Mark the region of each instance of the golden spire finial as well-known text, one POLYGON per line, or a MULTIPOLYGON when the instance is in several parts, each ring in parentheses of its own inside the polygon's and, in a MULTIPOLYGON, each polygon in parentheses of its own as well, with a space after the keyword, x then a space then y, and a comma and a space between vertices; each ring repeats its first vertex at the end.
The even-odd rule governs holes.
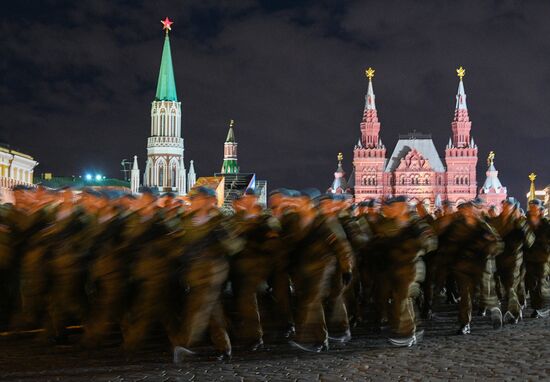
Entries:
POLYGON ((339 151, 337 158, 340 163, 343 159, 343 154, 340 152, 339 151))
POLYGON ((369 80, 370 81, 374 77, 375 71, 373 68, 369 67, 369 68, 365 70, 365 74, 366 76, 369 80))
POLYGON ((229 127, 232 128, 234 125, 234 120, 232 119, 231 118, 229 127))
POLYGON ((457 75, 460 79, 462 82, 462 80, 465 75, 466 70, 461 66, 460 67, 456 69, 457 75))
POLYGON ((489 156, 488 154, 487 162, 488 166, 489 166, 493 165, 494 161, 495 155, 494 151, 490 151, 489 156))
POLYGON ((529 179, 531 182, 530 186, 530 190, 528 198, 528 201, 531 201, 535 199, 535 195, 536 191, 535 187, 535 183, 534 183, 537 176, 533 171, 530 175, 529 173, 529 179))

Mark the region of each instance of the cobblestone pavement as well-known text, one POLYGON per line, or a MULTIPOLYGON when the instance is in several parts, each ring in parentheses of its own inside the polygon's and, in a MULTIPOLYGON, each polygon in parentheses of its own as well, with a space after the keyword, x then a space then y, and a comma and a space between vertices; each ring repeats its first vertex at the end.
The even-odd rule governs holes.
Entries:
MULTIPOLYGON (((168 344, 161 345, 153 341, 143 350, 129 358, 115 345, 93 351, 84 350, 76 345, 52 346, 30 338, 9 336, 0 337, 0 380, 43 381, 140 381, 210 381, 214 380, 237 381, 289 380, 293 381, 382 380, 447 380, 451 379, 478 380, 550 380, 550 319, 526 319, 515 326, 507 326, 499 330, 493 330, 487 318, 474 317, 471 336, 456 336, 456 309, 447 305, 435 319, 423 324, 425 331, 423 342, 412 348, 391 348, 382 336, 361 330, 355 331, 353 340, 345 345, 334 345, 328 353, 310 355, 297 352, 285 344, 271 345, 261 352, 251 353, 236 351, 231 362, 221 362, 205 357, 175 365, 171 363, 171 354, 168 344)), ((79 335, 73 337, 75 344, 79 335)))

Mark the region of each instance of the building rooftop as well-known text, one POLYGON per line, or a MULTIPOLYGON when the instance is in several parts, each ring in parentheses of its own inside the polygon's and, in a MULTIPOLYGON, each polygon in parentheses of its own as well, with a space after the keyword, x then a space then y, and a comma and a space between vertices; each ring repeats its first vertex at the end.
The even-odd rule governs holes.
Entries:
POLYGON ((418 133, 414 132, 406 135, 400 135, 394 150, 386 165, 385 172, 391 172, 395 171, 401 162, 401 159, 405 157, 410 151, 414 149, 418 151, 424 158, 428 160, 432 168, 436 172, 444 172, 445 169, 433 142, 430 135, 418 133))

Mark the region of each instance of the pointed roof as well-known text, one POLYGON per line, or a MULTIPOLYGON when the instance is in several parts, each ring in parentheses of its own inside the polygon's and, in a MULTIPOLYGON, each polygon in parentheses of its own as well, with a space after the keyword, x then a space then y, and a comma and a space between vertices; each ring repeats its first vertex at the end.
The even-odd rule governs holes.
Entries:
POLYGON ((455 109, 458 110, 467 110, 466 97, 466 95, 462 78, 461 78, 459 82, 458 89, 456 97, 456 104, 455 109))
POLYGON ((231 126, 229 129, 225 143, 236 143, 235 141, 235 137, 233 128, 231 126))
POLYGON ((194 165, 194 160, 190 160, 190 167, 188 173, 189 175, 193 174, 194 176, 195 172, 194 165))
POLYGON ((488 169, 486 173, 487 177, 481 189, 481 193, 486 194, 490 193, 494 193, 498 194, 502 193, 506 194, 507 192, 506 188, 501 183, 498 177, 498 172, 494 165, 494 155, 492 151, 489 157, 488 169))
POLYGON ((235 123, 233 119, 230 120, 229 128, 225 143, 236 143, 235 136, 233 128, 234 124, 235 123))
POLYGON ((166 33, 164 43, 159 74, 156 93, 155 100, 160 101, 177 101, 176 87, 173 68, 170 45, 168 33, 166 33))
POLYGON ((137 155, 134 155, 134 158, 132 170, 139 170, 138 166, 137 155))
POLYGON ((373 89, 372 78, 369 78, 369 81, 367 93, 365 97, 365 110, 376 110, 375 99, 375 95, 373 89))

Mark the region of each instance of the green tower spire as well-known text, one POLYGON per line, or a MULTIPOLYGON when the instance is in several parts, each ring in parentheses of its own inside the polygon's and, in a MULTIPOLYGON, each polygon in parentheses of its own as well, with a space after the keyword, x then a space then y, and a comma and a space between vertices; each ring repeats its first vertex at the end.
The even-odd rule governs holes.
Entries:
POLYGON ((159 74, 155 100, 160 101, 177 101, 176 87, 175 83, 169 38, 168 33, 168 28, 166 32, 163 49, 160 69, 159 74))
POLYGON ((237 159, 237 145, 233 129, 234 121, 231 119, 228 134, 226 140, 224 144, 224 160, 222 166, 221 173, 226 174, 236 174, 240 172, 237 159))

